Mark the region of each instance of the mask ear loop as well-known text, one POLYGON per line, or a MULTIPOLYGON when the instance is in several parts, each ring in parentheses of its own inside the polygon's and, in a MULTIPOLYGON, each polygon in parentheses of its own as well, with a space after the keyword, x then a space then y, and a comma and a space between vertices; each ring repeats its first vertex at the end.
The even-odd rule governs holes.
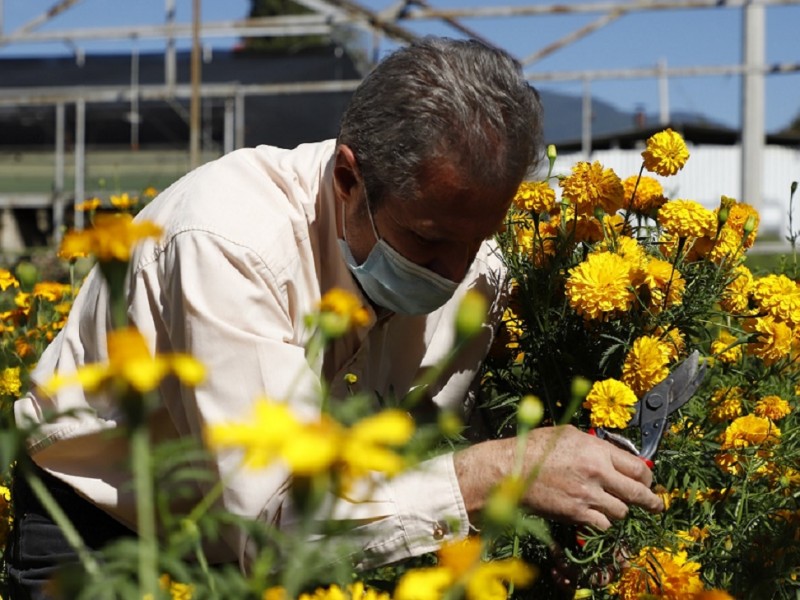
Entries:
MULTIPOLYGON (((366 190, 366 187, 362 180, 362 185, 364 192, 368 217, 376 240, 378 243, 382 239, 378 233, 374 222, 370 206, 371 206, 366 190)), ((346 231, 346 218, 345 203, 342 201, 341 211, 343 238, 346 243, 347 242, 346 231)))

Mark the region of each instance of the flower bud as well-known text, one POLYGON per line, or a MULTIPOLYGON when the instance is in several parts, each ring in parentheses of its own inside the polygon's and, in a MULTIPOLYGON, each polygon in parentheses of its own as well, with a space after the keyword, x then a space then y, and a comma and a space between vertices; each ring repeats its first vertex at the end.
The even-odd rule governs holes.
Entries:
POLYGON ((525 395, 522 399, 518 407, 518 420, 521 424, 532 428, 540 423, 544 415, 544 408, 543 404, 539 398, 533 395, 525 395))
POLYGON ((475 290, 471 290, 466 293, 459 306, 456 318, 456 332, 459 339, 468 339, 478 334, 483 326, 488 309, 488 301, 481 293, 475 290))
POLYGON ((743 228, 744 237, 746 238, 748 236, 753 232, 756 226, 756 219, 754 215, 750 215, 745 222, 743 228))
POLYGON ((549 144, 551 145, 548 145, 546 150, 548 159, 553 162, 557 157, 557 150, 555 145, 553 144, 549 144))
POLYGON ((464 427, 461 418, 455 413, 451 411, 441 411, 438 417, 438 423, 439 429, 443 436, 449 438, 453 438, 461 434, 464 427))
POLYGON ((582 377, 578 376, 572 379, 571 390, 573 398, 581 399, 585 398, 591 389, 592 385, 590 381, 582 377))

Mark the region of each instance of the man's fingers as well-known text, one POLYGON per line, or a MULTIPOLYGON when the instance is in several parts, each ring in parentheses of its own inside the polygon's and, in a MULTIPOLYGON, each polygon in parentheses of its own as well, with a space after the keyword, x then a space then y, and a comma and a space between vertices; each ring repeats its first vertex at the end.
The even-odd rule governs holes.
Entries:
POLYGON ((636 477, 635 473, 630 475, 621 469, 616 470, 609 478, 605 487, 607 492, 613 495, 625 504, 639 506, 650 512, 661 512, 664 508, 663 502, 660 497, 653 493, 649 486, 652 481, 652 476, 644 463, 639 459, 631 455, 634 461, 640 462, 648 474, 645 478, 646 484, 636 477))
POLYGON ((652 484, 653 476, 652 472, 644 460, 628 452, 610 444, 613 448, 611 455, 612 464, 616 470, 630 478, 638 481, 649 488, 652 484))

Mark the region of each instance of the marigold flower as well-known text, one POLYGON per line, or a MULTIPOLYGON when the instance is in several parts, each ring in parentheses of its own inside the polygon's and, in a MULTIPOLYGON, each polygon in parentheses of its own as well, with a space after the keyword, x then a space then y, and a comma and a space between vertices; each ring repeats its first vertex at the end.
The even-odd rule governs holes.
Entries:
POLYGON ((142 195, 144 197, 150 199, 155 197, 158 195, 158 191, 155 187, 151 186, 148 186, 143 190, 142 195))
POLYGON ((636 396, 640 397, 666 378, 669 374, 670 349, 668 345, 656 337, 645 335, 636 339, 624 360, 622 368, 622 382, 631 388, 636 396))
POLYGON ((582 406, 590 411, 590 422, 593 427, 601 427, 622 429, 629 423, 634 413, 634 406, 638 400, 633 390, 627 384, 615 379, 612 378, 595 382, 585 399, 582 406))
POLYGON ((604 237, 603 226, 601 222, 592 214, 580 214, 576 215, 575 209, 571 206, 559 216, 559 221, 562 225, 567 238, 576 243, 581 242, 592 243, 601 241, 604 237))
POLYGON ((704 586, 700 576, 700 563, 688 560, 688 554, 684 551, 673 551, 651 547, 644 547, 623 571, 618 584, 618 594, 622 600, 640 600, 648 595, 669 600, 684 600, 704 590, 704 586))
POLYGON ((4 291, 10 287, 19 287, 19 282, 15 276, 7 269, 0 269, 0 290, 4 291))
POLYGON ((405 573, 399 581, 394 593, 394 600, 440 600, 448 590, 457 586, 464 588, 466 600, 504 600, 509 593, 503 582, 509 582, 519 587, 524 587, 532 583, 536 575, 536 570, 517 558, 504 559, 487 562, 481 562, 481 542, 479 538, 470 537, 462 541, 443 544, 439 552, 439 565, 435 567, 413 569, 405 573))
POLYGON ((739 386, 722 387, 715 390, 710 401, 710 409, 708 414, 711 422, 716 423, 728 422, 733 420, 741 415, 743 411, 742 402, 744 390, 739 386))
POLYGON ((716 218, 713 212, 696 202, 689 200, 677 199, 666 203, 658 211, 657 220, 666 231, 681 238, 694 237, 713 236, 716 231, 716 218))
POLYGON ((688 149, 681 135, 671 129, 667 129, 655 134, 648 139, 646 148, 642 153, 645 169, 663 176, 673 175, 682 169, 689 157, 688 149))
POLYGON ((109 199, 111 203, 115 208, 123 210, 130 208, 138 203, 139 199, 135 196, 131 196, 127 193, 123 193, 116 195, 111 195, 109 199))
POLYGON ((21 387, 20 372, 20 367, 6 367, 0 374, 0 394, 17 397, 19 395, 21 387))
POLYGON ((648 176, 643 176, 639 177, 634 175, 623 180, 624 196, 624 207, 638 214, 648 216, 661 207, 668 200, 664 195, 663 188, 660 182, 653 178, 648 176))
MULTIPOLYGON (((391 600, 391 596, 387 593, 368 588, 361 582, 356 582, 343 588, 333 584, 326 588, 318 588, 312 593, 303 593, 299 595, 298 600, 391 600)), ((270 588, 270 590, 265 591, 262 600, 289 600, 283 588, 270 588)))
POLYGON ((786 324, 776 320, 771 316, 746 319, 744 323, 745 331, 756 334, 756 340, 747 345, 747 352, 758 357, 768 366, 789 355, 792 346, 793 336, 793 330, 786 324))
POLYGON ((321 330, 331 338, 339 337, 352 328, 368 326, 371 321, 370 313, 361 303, 357 296, 341 288, 333 288, 325 293, 319 303, 319 325, 321 330))
POLYGON ((194 591, 194 586, 172 580, 170 576, 166 574, 162 574, 159 578, 159 587, 164 591, 168 592, 171 600, 192 600, 194 591))
POLYGON ((566 285, 566 292, 571 308, 588 320, 602 320, 608 318, 615 313, 629 310, 634 302, 633 283, 633 266, 630 261, 616 254, 607 252, 590 253, 586 260, 570 270, 566 285))
POLYGON ((42 298, 51 302, 58 302, 65 296, 72 294, 72 285, 53 282, 40 282, 35 284, 31 294, 35 297, 42 298))
POLYGON ((559 184, 562 188, 562 197, 576 207, 578 214, 594 214, 595 208, 599 207, 608 214, 616 213, 624 204, 624 190, 620 179, 612 169, 604 169, 600 162, 596 161, 591 164, 587 162, 579 162, 572 167, 572 174, 561 180, 559 184))
POLYGON ((649 293, 648 309, 655 314, 659 314, 662 310, 682 303, 686 282, 681 273, 672 263, 653 257, 646 261, 643 271, 645 284, 649 293))
POLYGON ((146 221, 136 222, 130 214, 124 213, 116 214, 98 214, 95 219, 93 227, 80 231, 70 231, 63 238, 58 254, 62 258, 71 259, 92 254, 100 261, 108 261, 112 260, 125 261, 129 260, 131 251, 135 244, 146 238, 160 238, 163 229, 153 223, 146 221))
POLYGON ((724 590, 715 589, 713 590, 706 590, 699 593, 692 597, 692 600, 735 600, 734 597, 724 590))
POLYGON ((676 535, 682 540, 689 543, 696 543, 705 541, 710 535, 710 531, 708 527, 703 527, 693 526, 688 530, 677 530, 676 535))
POLYGON ((6 541, 13 522, 13 513, 11 499, 11 490, 5 485, 0 485, 0 540, 6 541))
POLYGON ((546 181, 523 181, 517 191, 512 204, 521 210, 536 214, 547 213, 551 212, 555 207, 556 196, 555 192, 546 181))
POLYGON ((741 202, 736 202, 734 199, 723 196, 722 201, 727 202, 728 216, 725 222, 724 228, 734 230, 738 235, 738 239, 742 240, 742 244, 745 249, 751 248, 757 236, 760 217, 757 210, 751 205, 741 202), (748 220, 751 220, 751 224, 748 228, 749 230, 745 236, 745 231, 748 220))
POLYGON ((723 309, 730 313, 743 313, 749 308, 750 296, 754 280, 752 273, 745 265, 738 265, 731 273, 731 279, 724 291, 720 300, 720 303, 723 309))
POLYGON ((167 375, 173 374, 186 385, 196 385, 204 379, 205 371, 201 364, 189 355, 180 353, 151 355, 145 340, 139 331, 132 327, 128 327, 109 332, 107 337, 108 357, 108 364, 95 363, 84 365, 71 374, 55 374, 41 389, 51 395, 63 387, 76 384, 91 392, 112 381, 124 382, 141 393, 154 390, 167 375))
POLYGON ((669 354, 669 360, 674 361, 684 352, 686 344, 683 334, 679 329, 673 327, 666 331, 661 327, 659 327, 654 330, 654 335, 657 335, 662 342, 667 346, 669 354))
POLYGON ((794 326, 800 325, 800 286, 794 281, 782 274, 771 274, 754 280, 751 290, 752 297, 759 308, 767 312, 778 320, 786 322, 794 326))
POLYGON ((777 395, 769 395, 761 398, 756 404, 753 411, 755 415, 768 418, 773 421, 779 420, 790 414, 792 409, 789 402, 777 395))
POLYGON ((725 430, 720 438, 722 450, 747 448, 753 446, 767 446, 776 444, 780 440, 781 431, 769 418, 753 415, 745 415, 734 420, 725 430))
POLYGON ((739 340, 726 329, 721 329, 717 338, 711 345, 711 352, 717 359, 727 364, 734 364, 740 362, 742 355, 742 344, 733 345, 739 340))
POLYGON ((94 211, 102 205, 102 200, 97 197, 93 197, 85 200, 75 205, 74 209, 81 212, 87 212, 94 211))

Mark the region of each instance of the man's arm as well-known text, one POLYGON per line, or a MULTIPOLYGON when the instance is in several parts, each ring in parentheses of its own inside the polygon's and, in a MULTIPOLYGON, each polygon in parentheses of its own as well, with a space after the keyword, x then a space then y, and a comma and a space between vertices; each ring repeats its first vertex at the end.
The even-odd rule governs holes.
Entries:
MULTIPOLYGON (((525 476, 536 468, 538 472, 523 497, 523 503, 534 513, 550 519, 592 526, 604 530, 610 527, 612 521, 626 517, 630 505, 637 505, 651 512, 658 512, 664 509, 661 499, 651 491, 652 473, 643 461, 624 450, 570 426, 537 428, 528 435, 523 464, 525 476)), ((475 519, 482 509, 493 487, 512 473, 517 443, 515 438, 480 443, 456 453, 454 459, 457 477, 467 510, 475 519)))

